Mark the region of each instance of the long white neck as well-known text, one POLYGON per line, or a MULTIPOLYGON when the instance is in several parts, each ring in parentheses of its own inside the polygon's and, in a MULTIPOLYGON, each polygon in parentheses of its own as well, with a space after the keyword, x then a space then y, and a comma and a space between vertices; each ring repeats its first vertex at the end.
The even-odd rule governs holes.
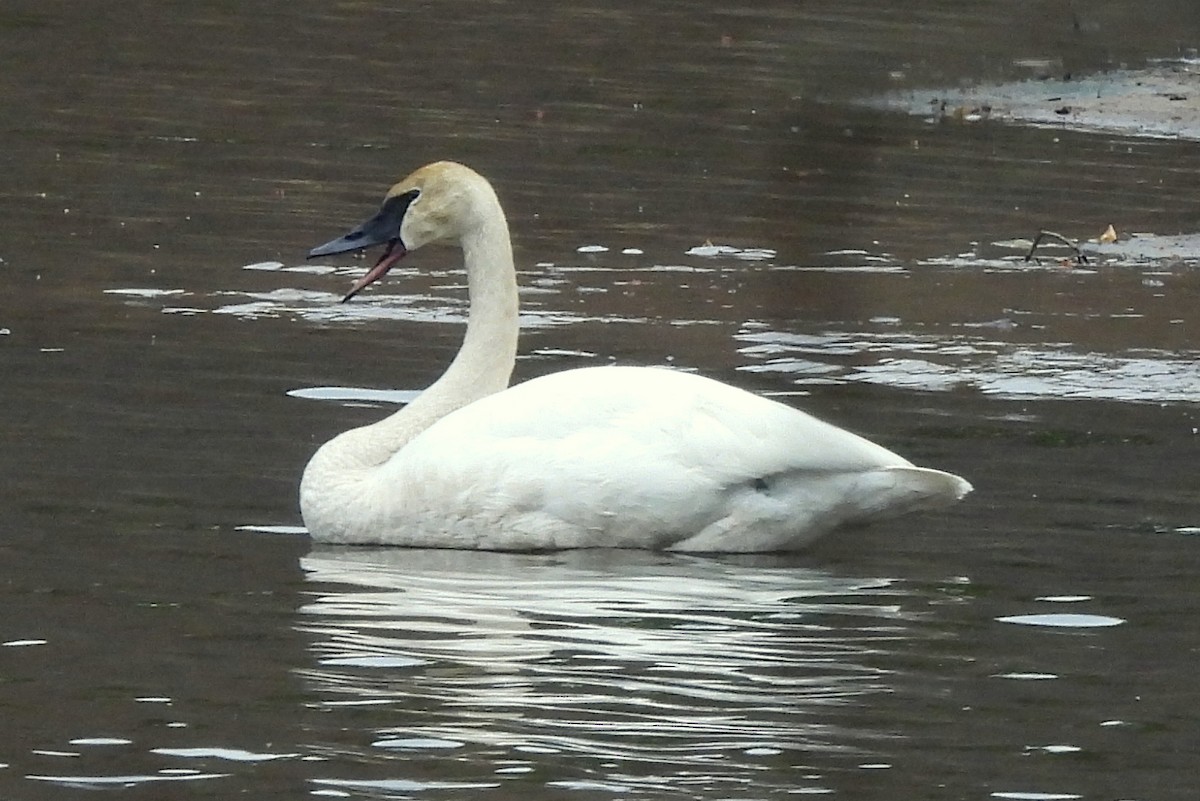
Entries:
POLYGON ((519 329, 519 311, 518 290, 507 224, 498 203, 480 225, 466 234, 461 241, 468 279, 469 311, 467 327, 463 342, 455 358, 442 376, 403 411, 392 416, 389 421, 404 415, 425 414, 429 420, 421 429, 454 410, 507 387, 515 364, 519 329))
POLYGON ((468 279, 469 317, 463 345, 443 375, 405 408, 376 423, 342 433, 322 446, 307 465, 301 484, 301 508, 311 529, 315 516, 325 520, 338 515, 355 502, 354 495, 371 472, 383 464, 420 433, 446 415, 481 398, 507 388, 515 362, 519 327, 518 312, 518 291, 507 223, 497 199, 490 191, 480 201, 475 220, 462 236, 461 242, 468 279))

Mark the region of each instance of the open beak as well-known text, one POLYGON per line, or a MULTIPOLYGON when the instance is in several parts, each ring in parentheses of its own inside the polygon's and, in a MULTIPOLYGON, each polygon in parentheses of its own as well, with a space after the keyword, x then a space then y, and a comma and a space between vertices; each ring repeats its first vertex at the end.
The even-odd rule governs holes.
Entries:
POLYGON ((345 235, 312 249, 308 254, 308 258, 332 255, 361 250, 378 245, 386 245, 385 250, 366 275, 356 281, 341 302, 346 302, 367 286, 383 277, 407 252, 399 233, 404 214, 412 197, 390 198, 376 215, 345 235))
POLYGON ((355 282, 349 291, 342 299, 343 303, 349 300, 357 294, 364 288, 384 276, 407 252, 400 240, 396 238, 388 242, 384 251, 369 271, 355 282))

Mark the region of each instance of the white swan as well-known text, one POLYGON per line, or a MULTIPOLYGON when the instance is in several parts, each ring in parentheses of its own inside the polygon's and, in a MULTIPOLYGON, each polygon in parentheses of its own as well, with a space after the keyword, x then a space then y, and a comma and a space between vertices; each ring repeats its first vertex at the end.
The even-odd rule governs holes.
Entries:
POLYGON ((385 244, 384 253, 369 272, 354 284, 345 300, 384 275, 407 252, 436 241, 459 242, 464 252, 471 306, 463 345, 444 375, 405 408, 374 424, 344 432, 321 447, 306 467, 300 487, 301 511, 312 538, 321 542, 503 550, 615 547, 701 552, 754 552, 798 549, 834 527, 947 504, 970 492, 971 484, 955 475, 918 467, 882 447, 787 406, 704 377, 660 368, 610 366, 568 370, 508 387, 518 345, 518 293, 507 222, 491 185, 479 174, 460 164, 440 162, 424 166, 390 189, 377 215, 347 235, 312 250, 310 258, 385 244))

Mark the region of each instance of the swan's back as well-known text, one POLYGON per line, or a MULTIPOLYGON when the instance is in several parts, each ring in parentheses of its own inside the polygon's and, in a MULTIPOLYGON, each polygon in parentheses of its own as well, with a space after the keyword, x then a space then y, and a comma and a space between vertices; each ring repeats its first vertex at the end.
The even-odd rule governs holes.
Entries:
POLYGON ((883 447, 779 403, 700 376, 657 368, 597 367, 555 373, 486 397, 441 419, 415 438, 370 478, 362 527, 338 540, 432 547, 543 549, 575 547, 633 547, 699 551, 757 551, 798 549, 834 526, 948 503, 967 492, 969 484, 949 474, 918 468, 883 447))

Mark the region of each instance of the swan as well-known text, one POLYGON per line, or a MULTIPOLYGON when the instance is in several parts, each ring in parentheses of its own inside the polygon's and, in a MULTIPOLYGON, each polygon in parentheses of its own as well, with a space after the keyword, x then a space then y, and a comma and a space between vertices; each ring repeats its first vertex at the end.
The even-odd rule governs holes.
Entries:
POLYGON ((407 253, 437 241, 460 245, 468 279, 469 315, 463 343, 445 373, 406 407, 377 422, 342 433, 320 447, 305 468, 300 485, 301 513, 312 540, 327 543, 494 550, 536 550, 605 547, 697 552, 757 552, 797 550, 833 528, 949 504, 972 490, 967 480, 945 472, 918 467, 881 446, 783 404, 699 375, 655 367, 605 366, 565 370, 509 387, 518 341, 518 291, 508 225, 495 191, 484 177, 460 163, 438 162, 420 168, 388 190, 379 212, 351 232, 311 250, 310 259, 383 245, 375 265, 352 285, 343 303, 386 274, 407 253))

